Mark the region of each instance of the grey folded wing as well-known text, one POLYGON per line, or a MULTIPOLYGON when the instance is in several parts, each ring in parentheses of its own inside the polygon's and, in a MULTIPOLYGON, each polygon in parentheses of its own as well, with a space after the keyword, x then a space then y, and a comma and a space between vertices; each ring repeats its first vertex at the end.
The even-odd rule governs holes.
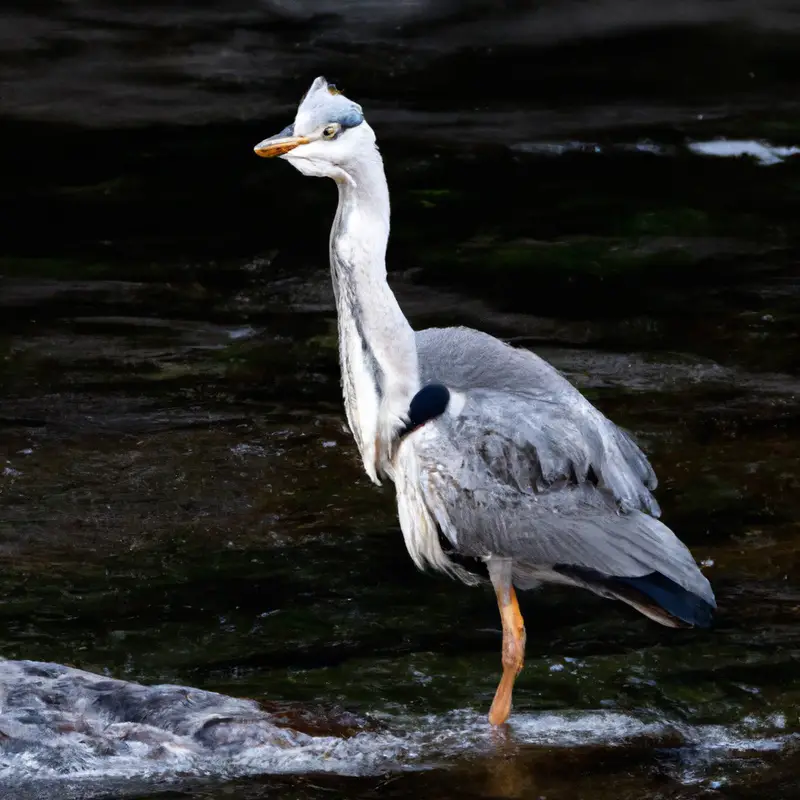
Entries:
POLYGON ((586 401, 575 403, 573 394, 527 393, 480 389, 464 392, 465 403, 456 415, 446 413, 409 436, 407 458, 413 458, 425 507, 458 553, 479 557, 493 555, 511 558, 534 571, 564 565, 587 568, 609 576, 641 576, 656 571, 702 597, 713 598, 710 586, 684 544, 655 517, 659 509, 647 486, 652 470, 632 440, 586 401))

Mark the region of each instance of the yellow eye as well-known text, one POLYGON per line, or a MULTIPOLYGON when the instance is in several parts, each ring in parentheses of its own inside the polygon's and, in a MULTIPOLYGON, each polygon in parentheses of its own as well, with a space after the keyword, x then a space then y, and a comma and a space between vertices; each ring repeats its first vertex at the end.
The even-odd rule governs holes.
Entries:
POLYGON ((338 131, 338 125, 328 125, 323 131, 323 138, 330 139, 334 137, 338 131))

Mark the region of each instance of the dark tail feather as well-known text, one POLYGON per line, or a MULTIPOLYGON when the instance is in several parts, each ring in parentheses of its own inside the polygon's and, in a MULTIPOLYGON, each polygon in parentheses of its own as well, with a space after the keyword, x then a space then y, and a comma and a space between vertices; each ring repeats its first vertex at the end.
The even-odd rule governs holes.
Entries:
POLYGON ((675 582, 658 572, 653 572, 641 577, 609 577, 590 569, 566 565, 560 565, 554 568, 557 572, 576 579, 586 586, 603 594, 610 595, 627 603, 657 622, 672 627, 697 627, 708 628, 711 624, 714 607, 703 599, 685 589, 675 582))
POLYGON ((617 583, 625 585, 649 598, 670 615, 692 626, 707 628, 711 625, 714 608, 707 601, 688 591, 670 579, 657 572, 653 572, 645 576, 634 578, 618 578, 614 579, 617 583))

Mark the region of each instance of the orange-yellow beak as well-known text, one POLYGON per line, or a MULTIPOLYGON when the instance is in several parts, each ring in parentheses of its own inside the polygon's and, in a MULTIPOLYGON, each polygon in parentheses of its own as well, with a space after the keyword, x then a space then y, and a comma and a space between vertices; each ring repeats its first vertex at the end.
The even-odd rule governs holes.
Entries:
POLYGON ((266 139, 255 146, 254 151, 258 156, 266 158, 281 156, 289 152, 298 146, 310 142, 308 138, 294 135, 293 126, 289 126, 277 135, 266 139))

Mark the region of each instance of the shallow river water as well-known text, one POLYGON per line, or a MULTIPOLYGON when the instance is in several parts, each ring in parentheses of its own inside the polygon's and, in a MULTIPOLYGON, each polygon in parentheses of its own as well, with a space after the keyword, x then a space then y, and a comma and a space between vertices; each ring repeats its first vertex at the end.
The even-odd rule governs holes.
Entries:
POLYGON ((508 730, 493 731, 484 720, 499 676, 500 625, 492 592, 417 572, 404 551, 391 487, 375 488, 362 473, 341 410, 334 310, 326 265, 326 236, 336 197, 331 187, 251 156, 252 145, 273 131, 256 125, 59 133, 66 158, 38 163, 49 127, 14 128, 26 165, 12 172, 2 198, 13 224, 0 264, 0 653, 4 658, 56 662, 131 682, 179 684, 257 701, 272 718, 302 734, 211 749, 174 743, 143 758, 93 751, 79 769, 12 747, 0 713, 0 782, 7 797, 252 798, 593 798, 800 797, 800 410, 800 276, 798 127, 784 105, 766 114, 726 106, 707 119, 693 106, 646 121, 552 116, 570 135, 516 136, 505 144, 475 128, 425 143, 424 125, 404 133, 387 122, 385 153, 394 202, 390 281, 414 326, 467 323, 547 357, 615 421, 635 432, 657 469, 664 520, 688 543, 715 588, 720 609, 711 631, 668 631, 621 605, 554 588, 522 596, 529 645, 508 730), (41 238, 22 233, 15 222, 40 220, 41 238))

